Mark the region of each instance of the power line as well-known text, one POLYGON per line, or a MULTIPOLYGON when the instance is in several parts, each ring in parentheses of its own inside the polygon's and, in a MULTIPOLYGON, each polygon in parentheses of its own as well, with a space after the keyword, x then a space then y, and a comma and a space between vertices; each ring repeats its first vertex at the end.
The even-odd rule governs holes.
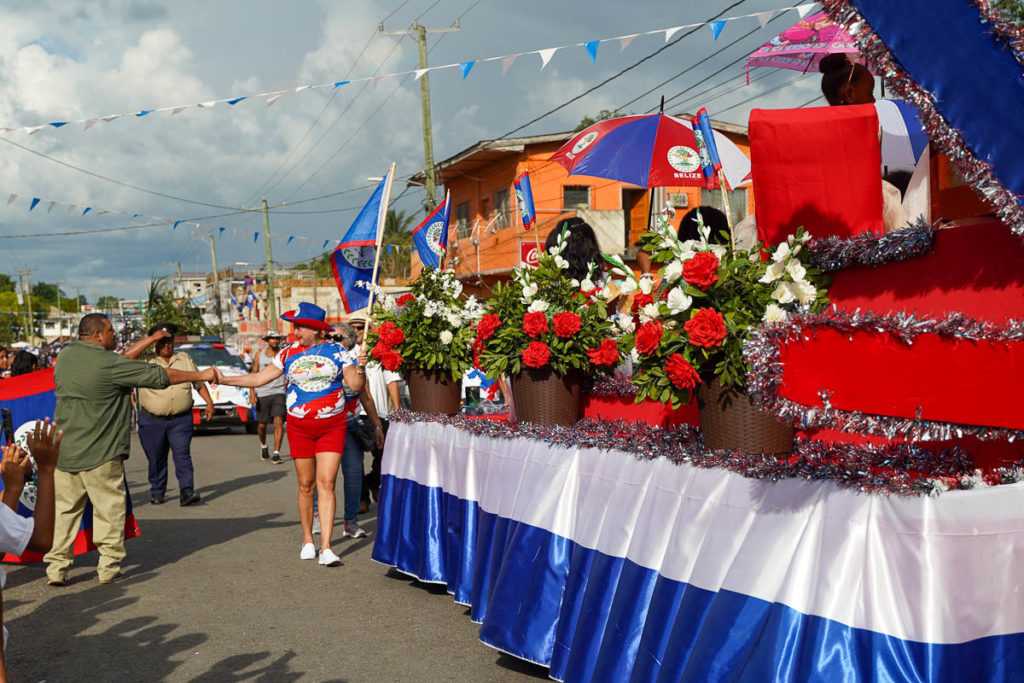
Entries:
MULTIPOLYGON (((506 138, 527 127, 566 107, 637 67, 673 46, 702 28, 703 24, 684 33, 678 38, 670 42, 631 65, 621 70, 612 76, 552 109, 540 115, 520 126, 501 135, 497 139, 506 138)), ((744 3, 747 0, 738 0, 706 21, 712 21, 722 16, 727 12, 744 3)))
MULTIPOLYGON (((759 93, 749 98, 747 98, 724 109, 718 110, 717 115, 736 108, 763 96, 763 93, 759 93)), ((793 78, 778 84, 778 87, 789 85, 805 78, 812 74, 805 73, 801 73, 793 78)))
MULTIPOLYGON (((142 224, 85 230, 81 230, 60 232, 9 234, 0 234, 0 239, 6 240, 28 238, 93 234, 140 229, 150 227, 164 227, 173 221, 163 220, 159 222, 149 222, 142 224)), ((242 214, 241 210, 236 212, 183 219, 179 222, 192 222, 242 214)))

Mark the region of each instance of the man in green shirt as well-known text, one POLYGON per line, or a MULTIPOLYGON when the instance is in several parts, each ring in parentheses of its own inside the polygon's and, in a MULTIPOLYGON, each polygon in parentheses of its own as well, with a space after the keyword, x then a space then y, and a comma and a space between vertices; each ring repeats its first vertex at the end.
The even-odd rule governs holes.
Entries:
POLYGON ((120 565, 125 556, 124 539, 126 490, 123 462, 130 452, 131 392, 136 387, 165 388, 171 384, 216 380, 215 371, 187 372, 129 359, 147 346, 170 334, 162 329, 142 339, 126 351, 126 357, 113 353, 115 338, 114 327, 105 315, 95 313, 84 316, 79 324, 78 338, 59 353, 55 370, 56 402, 55 421, 64 433, 55 476, 56 516, 53 547, 45 556, 49 585, 65 586, 68 571, 73 563, 73 547, 87 498, 93 504, 93 540, 100 554, 97 570, 100 584, 111 583, 121 576, 120 565))

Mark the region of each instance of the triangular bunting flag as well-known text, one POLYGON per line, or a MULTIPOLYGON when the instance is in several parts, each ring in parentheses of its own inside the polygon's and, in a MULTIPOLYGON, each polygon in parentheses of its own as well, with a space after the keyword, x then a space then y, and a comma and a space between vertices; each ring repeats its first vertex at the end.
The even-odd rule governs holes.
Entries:
POLYGON ((558 48, 548 48, 537 51, 537 53, 540 57, 542 61, 542 65, 541 69, 543 70, 547 65, 550 61, 558 48))
POLYGON ((635 35, 625 36, 619 39, 620 47, 620 52, 623 52, 639 34, 633 34, 635 35))
POLYGON ((260 234, 259 232, 255 232, 254 235, 254 243, 257 242, 260 234))
POLYGON ((33 135, 44 127, 42 124, 37 126, 25 127, 24 130, 28 135, 33 135))
POLYGON ((713 37, 716 42, 726 23, 724 20, 719 20, 717 21, 713 21, 708 24, 711 29, 713 37))
POLYGON ((324 240, 322 249, 326 249, 327 246, 329 242, 329 240, 324 240))
POLYGON ((381 80, 383 80, 384 76, 378 75, 373 77, 372 82, 372 89, 376 89, 381 80))
POLYGON ((335 88, 345 85, 349 84, 351 82, 347 80, 343 80, 345 81, 339 81, 334 83, 333 86, 335 88))
POLYGON ((295 88, 294 91, 296 93, 301 92, 306 89, 308 89, 312 86, 308 85, 303 85, 295 88))
POLYGON ((215 101, 208 101, 206 102, 202 102, 197 104, 197 107, 204 108, 210 108, 214 107, 217 102, 215 101))
POLYGON ((295 236, 288 236, 287 243, 285 244, 289 244, 293 241, 294 237, 295 236))
POLYGON ((111 114, 113 115, 109 115, 101 117, 104 122, 109 122, 118 118, 120 118, 121 114, 111 114))
POLYGON ((592 63, 596 63, 597 54, 600 41, 595 40, 584 43, 585 48, 591 59, 592 63))
POLYGON ((66 211, 66 215, 70 215, 75 208, 77 206, 74 204, 69 204, 66 211))
POLYGON ((51 122, 49 125, 55 128, 59 128, 63 126, 67 125, 68 122, 51 122))
POLYGON ((180 220, 176 220, 178 221, 174 221, 173 225, 172 230, 175 230, 182 221, 180 220))
POLYGON ((519 55, 510 55, 502 58, 502 75, 504 76, 515 61, 519 55))
POLYGON ((676 34, 684 28, 683 26, 677 26, 665 30, 665 43, 669 42, 676 34))
POLYGON ((50 213, 57 203, 56 201, 50 201, 47 209, 47 213, 50 213))
POLYGON ((459 64, 462 74, 463 81, 464 81, 472 69, 476 62, 474 61, 467 62, 463 62, 459 64))
POLYGON ((188 108, 187 106, 177 106, 172 109, 172 115, 175 115, 180 113, 188 108))
POLYGON ((87 207, 83 210, 82 215, 83 216, 85 216, 88 212, 92 210, 92 207, 87 207))
POLYGON ((219 231, 219 235, 221 235, 225 232, 226 228, 224 227, 219 227, 218 230, 219 231))
POLYGON ((774 14, 774 10, 767 11, 754 14, 761 28, 763 29, 771 19, 774 14))
POLYGON ((801 18, 804 18, 814 7, 816 3, 807 3, 799 5, 795 8, 801 18))
POLYGON ((238 97, 227 100, 227 103, 232 106, 248 98, 246 97, 248 96, 240 96, 242 97, 238 97))
POLYGON ((99 120, 96 118, 92 118, 87 120, 86 119, 83 130, 88 130, 99 120))
POLYGON ((141 117, 151 113, 152 110, 142 110, 134 114, 137 117, 141 117))
POLYGON ((110 211, 105 209, 102 209, 98 211, 97 215, 103 215, 109 213, 110 213, 110 211))
POLYGON ((271 106, 279 100, 283 93, 283 91, 274 92, 265 94, 267 98, 266 103, 267 106, 271 106))
POLYGON ((429 71, 426 67, 421 69, 416 69, 414 72, 414 80, 418 81, 421 77, 429 71))
POLYGON ((17 194, 9 194, 9 197, 7 203, 8 206, 16 200, 18 196, 17 194))
POLYGON ((40 198, 33 198, 31 201, 29 210, 32 211, 38 204, 40 202, 40 198))

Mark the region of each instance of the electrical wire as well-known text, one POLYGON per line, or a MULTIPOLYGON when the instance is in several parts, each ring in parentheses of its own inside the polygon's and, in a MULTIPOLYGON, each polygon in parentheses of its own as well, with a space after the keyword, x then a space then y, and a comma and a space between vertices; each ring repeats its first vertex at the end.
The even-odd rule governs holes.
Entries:
MULTIPOLYGON (((170 221, 162 220, 158 222, 149 222, 142 224, 85 230, 40 233, 0 234, 0 239, 6 240, 32 238, 94 234, 132 230, 150 227, 165 227, 170 221)), ((229 213, 180 219, 186 223, 242 214, 243 212, 237 211, 229 213)))

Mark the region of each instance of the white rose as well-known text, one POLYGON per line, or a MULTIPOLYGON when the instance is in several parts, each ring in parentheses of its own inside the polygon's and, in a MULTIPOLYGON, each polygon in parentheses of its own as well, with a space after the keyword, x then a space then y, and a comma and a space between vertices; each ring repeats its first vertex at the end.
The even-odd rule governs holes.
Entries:
POLYGON ((780 262, 773 262, 768 267, 765 274, 759 279, 759 282, 764 283, 770 283, 780 278, 786 271, 786 267, 784 263, 780 262))
POLYGON ((623 296, 628 296, 636 290, 637 286, 636 280, 630 279, 625 280, 621 286, 620 291, 623 296))
POLYGON ((558 268, 563 270, 569 268, 569 262, 565 259, 559 255, 555 255, 554 260, 555 264, 558 268))
POLYGON ((394 297, 390 295, 385 296, 382 304, 383 308, 387 311, 393 311, 396 307, 396 301, 394 297))
POLYGON ((796 283, 794 283, 780 282, 770 296, 781 303, 784 304, 793 302, 796 298, 793 291, 792 292, 789 286, 796 283))
POLYGON ((459 315, 450 311, 446 316, 448 323, 453 327, 457 328, 461 326, 462 321, 459 315))
POLYGON ((639 287, 640 291, 645 294, 649 294, 653 291, 654 285, 653 279, 650 275, 645 275, 640 278, 639 287))
POLYGON ((807 305, 813 302, 817 296, 817 292, 815 286, 806 280, 790 283, 789 288, 796 300, 802 305, 807 305))
POLYGON ((772 258, 776 262, 784 262, 791 254, 790 246, 786 241, 777 246, 772 258))
POLYGON ((579 286, 582 291, 589 292, 593 291, 596 287, 595 283, 588 277, 581 282, 579 286))
POLYGON ((633 348, 630 352, 630 357, 635 367, 640 361, 640 355, 637 349, 633 348))
POLYGON ((536 300, 529 305, 528 312, 545 312, 549 306, 548 302, 541 300, 536 300))
MULTIPOLYGON (((803 280, 806 274, 806 270, 798 259, 792 258, 786 265, 785 270, 794 281, 798 282, 803 280)), ((777 265, 773 263, 772 266, 777 265)))
POLYGON ((574 278, 570 280, 570 281, 573 286, 577 288, 580 288, 580 282, 576 279, 574 278))
POLYGON ((640 309, 639 316, 640 322, 644 323, 658 318, 660 314, 659 305, 656 303, 651 303, 644 306, 640 309))
POLYGON ((664 267, 664 278, 666 282, 674 282, 679 279, 682 275, 683 266, 682 262, 674 260, 664 267))
POLYGON ((786 311, 776 304, 772 303, 767 306, 763 319, 766 323, 775 323, 784 321, 786 319, 787 315, 786 311))
POLYGON ((535 284, 530 284, 523 287, 523 303, 529 303, 538 292, 538 286, 535 284))
POLYGON ((683 288, 675 287, 669 293, 666 302, 671 313, 675 314, 689 309, 692 304, 692 298, 684 293, 683 288))
POLYGON ((709 250, 713 253, 720 259, 724 258, 728 252, 728 247, 724 245, 714 244, 708 245, 709 250))
POLYGON ((632 333, 635 329, 635 324, 631 316, 620 315, 616 321, 619 328, 623 333, 627 334, 632 333))
POLYGON ((453 339, 453 334, 449 331, 445 330, 440 333, 440 339, 443 345, 450 345, 453 339))

